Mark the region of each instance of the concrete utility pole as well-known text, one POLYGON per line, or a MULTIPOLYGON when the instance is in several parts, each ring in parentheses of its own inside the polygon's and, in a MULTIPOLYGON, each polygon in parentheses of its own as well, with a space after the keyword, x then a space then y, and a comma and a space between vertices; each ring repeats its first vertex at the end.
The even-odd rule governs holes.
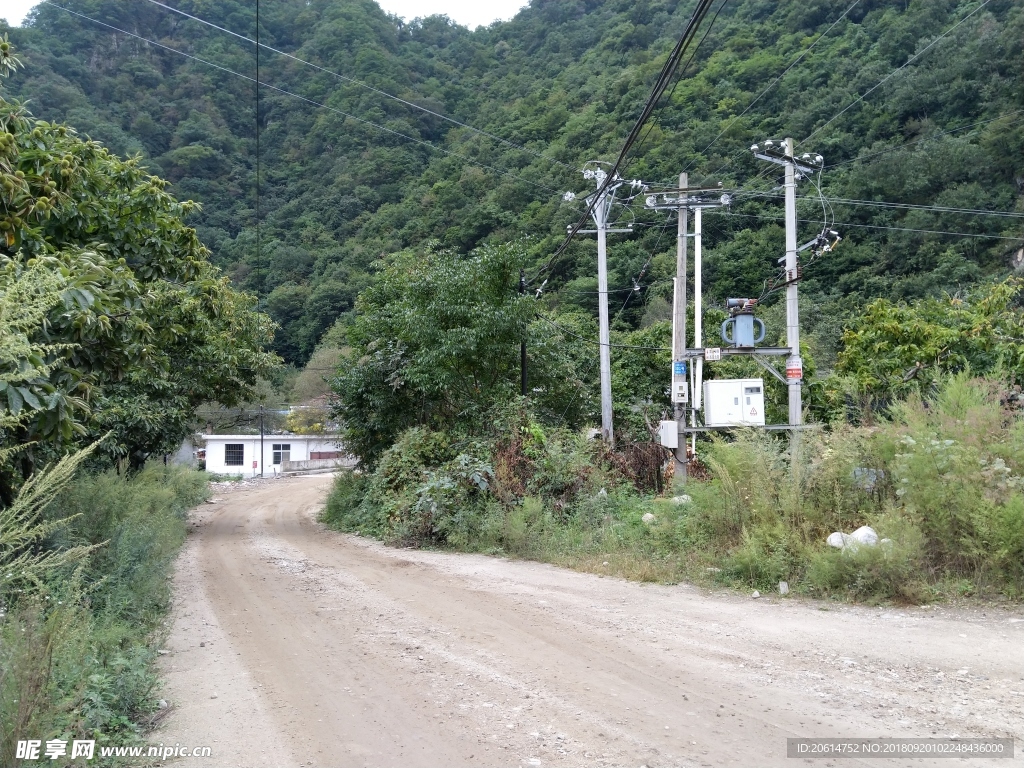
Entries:
POLYGON ((677 267, 674 282, 671 394, 677 431, 677 441, 675 451, 675 474, 685 483, 688 473, 686 410, 691 412, 691 427, 696 427, 696 412, 700 407, 700 384, 703 362, 702 358, 693 356, 688 345, 687 307, 688 237, 688 219, 691 208, 695 214, 694 285, 694 349, 702 348, 701 212, 703 208, 718 207, 729 204, 729 196, 717 195, 721 185, 688 187, 688 174, 682 173, 679 178, 679 189, 646 197, 646 208, 677 210, 677 267))
MULTIPOLYGON (((796 159, 793 138, 787 138, 780 143, 770 140, 752 146, 751 150, 757 158, 781 165, 785 168, 784 190, 785 194, 785 225, 786 247, 784 260, 785 268, 787 339, 786 377, 789 398, 788 407, 789 427, 802 427, 802 359, 800 355, 799 311, 798 300, 798 283, 801 275, 798 259, 799 248, 797 242, 796 185, 798 178, 820 171, 823 166, 822 155, 806 153, 796 159)), ((804 247, 809 246, 819 241, 823 234, 804 247)))
MULTIPOLYGON (((702 280, 702 206, 697 206, 694 213, 695 222, 694 275, 694 349, 703 349, 702 280)), ((701 408, 703 377, 703 357, 698 357, 693 362, 693 371, 691 376, 693 383, 693 389, 691 413, 691 426, 695 428, 697 424, 697 411, 701 408)), ((696 433, 693 433, 693 452, 696 456, 696 433)))
POLYGON ((794 160, 794 143, 792 138, 786 138, 785 143, 785 155, 789 160, 785 166, 785 226, 786 246, 785 265, 788 284, 786 288, 787 344, 791 351, 786 361, 789 401, 789 423, 794 426, 802 425, 802 359, 800 355, 799 311, 798 302, 798 284, 796 198, 796 166, 794 160))
POLYGON ((614 445, 613 418, 610 361, 610 336, 608 302, 607 261, 607 233, 632 232, 631 228, 609 228, 608 224, 611 210, 618 190, 624 182, 621 178, 617 177, 602 190, 602 186, 607 178, 606 172, 599 168, 593 169, 589 168, 583 171, 584 178, 594 180, 598 190, 596 202, 593 195, 587 198, 588 205, 593 201, 592 214, 596 230, 577 230, 581 233, 597 233, 598 257, 599 329, 599 348, 602 422, 602 437, 610 446, 614 445))
POLYGON ((601 394, 602 436, 606 443, 614 446, 610 361, 610 336, 608 300, 607 263, 607 208, 605 207, 606 195, 602 195, 594 209, 594 218, 597 229, 598 269, 600 382, 601 394))
MULTIPOLYGON (((525 333, 524 329, 524 337, 520 344, 521 362, 521 395, 525 398, 528 393, 527 345, 525 333)), ((521 296, 525 294, 526 285, 525 274, 525 270, 520 269, 519 292, 521 296)))
MULTIPOLYGON (((681 193, 679 200, 677 230, 677 261, 676 276, 674 280, 673 325, 673 367, 671 383, 674 407, 674 414, 678 430, 678 442, 675 451, 675 475, 685 482, 688 474, 688 461, 685 431, 685 401, 677 395, 680 385, 687 387, 686 353, 687 342, 687 247, 688 211, 686 204, 686 193, 681 193)), ((679 177, 679 190, 686 190, 688 183, 688 174, 682 172, 679 177)))

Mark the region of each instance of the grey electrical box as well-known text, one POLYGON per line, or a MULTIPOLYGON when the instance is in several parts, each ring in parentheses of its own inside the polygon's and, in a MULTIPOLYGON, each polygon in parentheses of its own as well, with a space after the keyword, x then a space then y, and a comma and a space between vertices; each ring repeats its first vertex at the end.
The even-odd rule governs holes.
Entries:
POLYGON ((661 445, 667 448, 674 449, 678 448, 678 425, 676 421, 661 421, 659 425, 659 438, 661 445))
POLYGON ((703 386, 705 426, 711 427, 730 426, 765 426, 764 405, 764 390, 763 379, 726 379, 705 381, 703 386))

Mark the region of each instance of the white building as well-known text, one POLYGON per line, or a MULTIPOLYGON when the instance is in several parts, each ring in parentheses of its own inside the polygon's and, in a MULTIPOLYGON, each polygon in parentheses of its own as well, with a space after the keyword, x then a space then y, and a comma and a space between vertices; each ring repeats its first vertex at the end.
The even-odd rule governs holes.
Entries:
POLYGON ((197 458, 203 458, 204 451, 206 471, 217 474, 254 476, 262 474, 271 477, 281 472, 282 462, 337 459, 348 457, 340 446, 339 437, 335 435, 265 435, 262 439, 263 450, 261 458, 261 437, 257 435, 230 435, 210 434, 201 436, 206 446, 197 450, 197 458))

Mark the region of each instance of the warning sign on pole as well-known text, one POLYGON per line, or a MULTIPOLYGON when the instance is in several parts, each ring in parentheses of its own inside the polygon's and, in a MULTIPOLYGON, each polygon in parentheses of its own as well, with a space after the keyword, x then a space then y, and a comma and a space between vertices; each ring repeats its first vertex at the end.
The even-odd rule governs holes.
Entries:
POLYGON ((802 359, 798 356, 794 356, 787 359, 786 370, 786 378, 791 382, 801 381, 803 376, 802 367, 802 359))

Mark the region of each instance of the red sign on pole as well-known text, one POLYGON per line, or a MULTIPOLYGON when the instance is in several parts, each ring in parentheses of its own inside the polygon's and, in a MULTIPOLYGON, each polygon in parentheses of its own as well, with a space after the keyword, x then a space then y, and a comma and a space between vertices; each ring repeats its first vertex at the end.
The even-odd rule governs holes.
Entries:
POLYGON ((787 360, 786 374, 786 378, 791 381, 798 381, 802 380, 802 359, 799 357, 792 357, 787 360))
POLYGON ((257 460, 253 460, 252 464, 252 468, 255 469, 258 467, 258 463, 257 460))

